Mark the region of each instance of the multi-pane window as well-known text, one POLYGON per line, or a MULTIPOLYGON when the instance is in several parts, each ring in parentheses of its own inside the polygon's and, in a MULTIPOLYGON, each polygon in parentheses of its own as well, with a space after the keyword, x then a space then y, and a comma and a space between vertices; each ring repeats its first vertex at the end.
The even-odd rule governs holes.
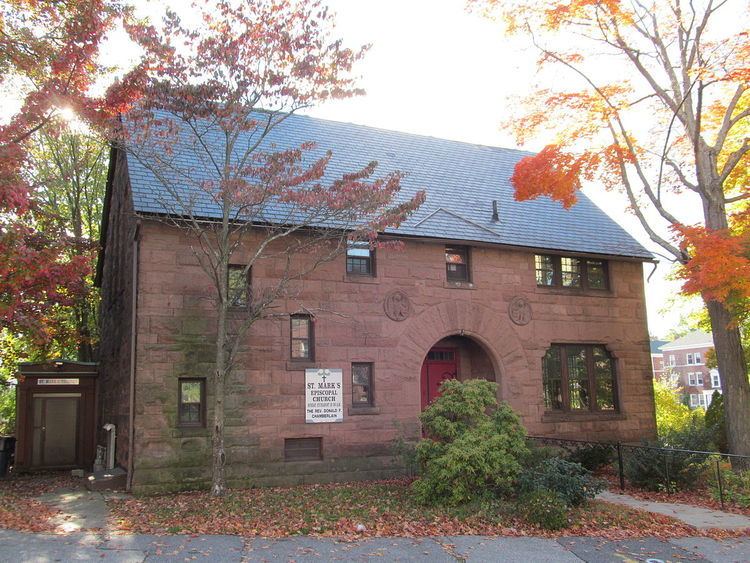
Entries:
POLYGON ((688 382, 690 386, 695 386, 696 384, 696 374, 691 372, 692 373, 688 373, 688 382))
POLYGON ((205 426, 205 379, 199 379, 179 378, 178 383, 179 387, 178 394, 178 424, 184 426, 205 426))
POLYGON ((314 350, 313 327, 312 318, 308 315, 297 314, 291 316, 291 358, 297 360, 314 360, 314 350))
POLYGON ((347 245, 346 262, 346 270, 347 274, 371 276, 375 276, 375 254, 374 250, 370 248, 370 243, 365 241, 348 241, 347 245))
POLYGON ((669 366, 676 366, 676 359, 675 355, 670 355, 669 358, 669 366))
POLYGON ((687 365, 693 365, 694 363, 693 353, 688 353, 687 356, 687 362, 686 360, 687 365))
POLYGON ((696 382, 698 386, 703 386, 704 383, 703 374, 702 372, 697 372, 696 375, 697 382, 696 382))
POLYGON ((719 373, 715 372, 711 373, 711 380, 712 388, 718 388, 721 386, 719 373))
POLYGON ((535 255, 535 267, 537 286, 579 288, 599 290, 608 290, 608 283, 607 262, 603 260, 552 255, 535 255))
POLYGON ((373 363, 352 363, 352 406, 372 406, 374 403, 372 382, 373 376, 373 363))
POLYGON ((227 296, 230 307, 239 308, 247 308, 250 298, 250 270, 242 265, 229 265, 227 273, 227 296))
POLYGON ((446 273, 448 281, 463 282, 470 282, 469 257, 468 247, 462 246, 446 246, 445 250, 446 264, 446 273))
POLYGON ((690 407, 706 407, 707 404, 706 395, 702 393, 697 394, 690 394, 690 407))
POLYGON ((694 361, 696 365, 698 365, 702 364, 702 362, 701 353, 697 352, 695 353, 694 354, 694 361))
POLYGON ((309 437, 307 438, 286 438, 284 441, 284 461, 312 461, 322 459, 322 437, 309 437))
POLYGON ((542 361, 542 368, 545 409, 553 411, 611 411, 616 409, 616 391, 614 373, 614 361, 603 345, 567 345, 555 344, 548 349, 542 361))

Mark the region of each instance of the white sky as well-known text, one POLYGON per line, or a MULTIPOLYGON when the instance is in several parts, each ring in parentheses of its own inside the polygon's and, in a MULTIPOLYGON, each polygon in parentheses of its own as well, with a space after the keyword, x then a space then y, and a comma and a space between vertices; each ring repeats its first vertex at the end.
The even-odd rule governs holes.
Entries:
MULTIPOLYGON (((337 34, 351 47, 371 42, 372 49, 357 68, 367 95, 356 99, 331 102, 306 112, 314 116, 481 144, 512 147, 516 144, 511 135, 500 130, 500 124, 511 116, 512 100, 526 93, 535 77, 536 52, 529 49, 524 39, 505 38, 499 24, 466 12, 464 0, 329 0, 328 4, 337 15, 337 34)), ((670 269, 669 263, 662 263, 646 286, 650 333, 661 336, 679 325, 681 315, 695 307, 683 301, 669 302, 678 292, 679 284, 665 279, 670 269)), ((634 218, 624 212, 626 205, 622 197, 590 187, 585 192, 614 219, 651 250, 659 250, 648 239, 634 218)), ((124 63, 133 55, 120 36, 105 45, 104 60, 124 63)), ((152 17, 158 14, 160 1, 141 0, 140 7, 152 17)), ((180 13, 190 17, 187 1, 166 0, 180 13)), ((544 141, 528 143, 524 148, 538 151, 544 141)), ((646 265, 646 274, 651 273, 652 266, 646 265)), ((568 76, 561 74, 559 80, 566 80, 568 76)))

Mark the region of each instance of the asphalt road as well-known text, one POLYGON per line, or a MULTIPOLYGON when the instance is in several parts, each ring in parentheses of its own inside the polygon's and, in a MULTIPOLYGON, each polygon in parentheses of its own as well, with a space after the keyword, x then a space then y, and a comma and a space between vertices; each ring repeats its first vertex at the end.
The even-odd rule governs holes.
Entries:
POLYGON ((484 562, 488 561, 547 562, 606 562, 648 561, 652 563, 674 561, 750 562, 750 537, 719 541, 703 538, 688 538, 666 541, 648 538, 616 541, 597 538, 567 537, 555 539, 464 536, 425 538, 374 538, 351 542, 325 538, 298 537, 283 539, 243 538, 232 536, 161 536, 133 535, 104 537, 92 534, 49 535, 0 530, 0 562, 103 561, 131 562, 186 561, 246 562, 267 561, 293 561, 298 563, 317 561, 375 561, 484 562))

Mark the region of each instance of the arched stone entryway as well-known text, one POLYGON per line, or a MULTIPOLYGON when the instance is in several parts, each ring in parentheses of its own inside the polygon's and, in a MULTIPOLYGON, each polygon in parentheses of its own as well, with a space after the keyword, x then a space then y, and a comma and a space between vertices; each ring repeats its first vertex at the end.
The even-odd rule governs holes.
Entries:
POLYGON ((444 339, 452 337, 464 337, 480 347, 491 364, 494 379, 498 384, 498 399, 510 402, 513 407, 521 411, 528 410, 520 401, 522 386, 533 385, 526 352, 504 309, 496 310, 477 303, 458 301, 448 301, 425 309, 405 321, 398 347, 394 355, 394 366, 402 380, 413 381, 409 386, 411 398, 409 402, 417 407, 421 406, 421 372, 424 361, 431 349, 444 339))
POLYGON ((491 360, 481 344, 469 337, 458 335, 453 335, 442 339, 429 350, 423 361, 420 380, 421 390, 421 405, 422 411, 439 396, 440 385, 447 379, 456 379, 463 381, 470 379, 484 379, 490 381, 496 381, 497 377, 491 360))

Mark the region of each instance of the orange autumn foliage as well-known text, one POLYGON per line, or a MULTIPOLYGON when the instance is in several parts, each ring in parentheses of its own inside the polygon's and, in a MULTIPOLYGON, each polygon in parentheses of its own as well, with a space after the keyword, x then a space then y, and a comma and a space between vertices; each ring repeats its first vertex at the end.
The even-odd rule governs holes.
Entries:
POLYGON ((682 249, 689 252, 690 258, 686 264, 681 267, 680 277, 685 279, 683 291, 687 293, 702 293, 706 298, 726 302, 732 299, 750 299, 750 230, 736 234, 727 229, 711 231, 700 225, 694 226, 677 225, 673 228, 680 236, 682 249))

